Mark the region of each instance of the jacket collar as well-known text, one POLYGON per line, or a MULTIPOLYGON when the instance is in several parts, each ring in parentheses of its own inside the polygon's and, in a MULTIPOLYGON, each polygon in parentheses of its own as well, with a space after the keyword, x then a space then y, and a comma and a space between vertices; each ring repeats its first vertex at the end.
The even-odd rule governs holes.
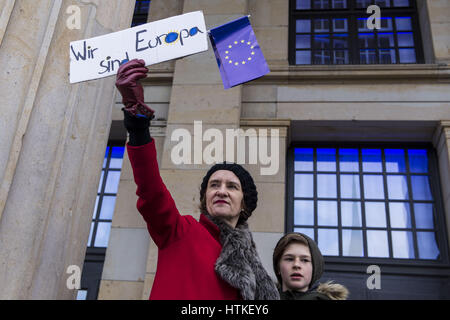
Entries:
POLYGON ((204 226, 213 237, 220 243, 220 230, 218 226, 209 219, 202 213, 200 216, 199 223, 204 226))

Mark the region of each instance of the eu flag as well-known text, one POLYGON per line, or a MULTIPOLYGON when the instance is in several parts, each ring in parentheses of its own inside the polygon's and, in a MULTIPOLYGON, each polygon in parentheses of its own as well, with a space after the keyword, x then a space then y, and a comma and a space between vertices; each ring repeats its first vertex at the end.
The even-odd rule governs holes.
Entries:
POLYGON ((267 63, 259 46, 253 30, 247 16, 246 16, 210 30, 209 35, 218 64, 225 90, 235 86, 258 78, 270 72, 267 63))

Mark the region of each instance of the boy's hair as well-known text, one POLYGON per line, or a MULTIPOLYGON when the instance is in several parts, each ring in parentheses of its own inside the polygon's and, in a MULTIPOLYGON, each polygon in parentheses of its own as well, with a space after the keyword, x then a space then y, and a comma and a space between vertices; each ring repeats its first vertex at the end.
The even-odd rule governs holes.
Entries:
POLYGON ((278 242, 274 250, 273 257, 273 265, 274 271, 278 281, 278 285, 281 287, 282 282, 279 265, 281 259, 287 247, 292 243, 297 243, 305 245, 309 248, 308 240, 302 235, 298 233, 289 233, 281 238, 278 242))
POLYGON ((304 234, 298 233, 292 232, 294 233, 289 233, 282 237, 278 242, 274 250, 273 257, 273 265, 274 271, 278 281, 279 289, 282 285, 282 280, 279 265, 283 254, 287 247, 292 243, 297 243, 305 245, 308 247, 311 255, 311 261, 313 269, 311 281, 309 285, 309 288, 322 276, 324 264, 323 257, 316 243, 311 238, 304 234))

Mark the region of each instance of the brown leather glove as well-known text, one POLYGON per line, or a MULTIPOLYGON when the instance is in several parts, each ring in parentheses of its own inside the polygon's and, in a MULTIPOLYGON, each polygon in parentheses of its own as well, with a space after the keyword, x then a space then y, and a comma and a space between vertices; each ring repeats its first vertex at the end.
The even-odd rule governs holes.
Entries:
POLYGON ((142 85, 137 81, 146 77, 148 70, 145 66, 145 61, 143 60, 134 59, 121 65, 118 70, 116 81, 116 86, 121 94, 123 99, 122 101, 125 106, 125 110, 135 116, 142 115, 146 116, 150 120, 154 118, 154 111, 144 103, 144 91, 142 85))

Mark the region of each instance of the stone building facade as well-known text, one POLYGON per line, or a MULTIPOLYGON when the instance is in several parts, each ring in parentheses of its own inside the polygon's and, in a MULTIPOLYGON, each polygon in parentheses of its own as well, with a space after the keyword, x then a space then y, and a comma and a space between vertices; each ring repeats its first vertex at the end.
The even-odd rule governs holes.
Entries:
MULTIPOLYGON (((194 134, 194 121, 202 121, 203 132, 211 127, 225 134, 227 129, 254 129, 258 137, 277 132, 279 169, 273 176, 260 174, 266 164, 245 164, 254 177, 259 193, 258 206, 249 221, 263 264, 274 278, 271 259, 274 246, 283 234, 294 230, 311 232, 324 252, 326 264, 324 279, 332 279, 347 285, 354 299, 401 298, 450 298, 450 275, 449 249, 450 214, 450 2, 443 0, 409 0, 415 16, 415 44, 417 63, 389 63, 300 64, 295 52, 306 51, 296 40, 296 20, 314 19, 314 13, 334 19, 333 4, 340 1, 326 1, 330 8, 319 12, 310 11, 311 17, 302 16, 303 1, 275 0, 151 0, 148 22, 202 9, 208 29, 247 14, 271 71, 262 78, 224 91, 213 50, 150 67, 148 78, 143 81, 146 101, 157 112, 150 131, 156 142, 161 175, 180 212, 199 218, 199 186, 210 164, 174 165, 170 154, 177 143, 171 139, 173 131, 182 128, 194 134), (414 193, 416 176, 410 164, 404 171, 389 171, 386 156, 394 148, 412 157, 414 150, 426 150, 430 195, 424 200, 414 193), (381 151, 382 159, 368 161, 380 166, 379 176, 384 186, 384 195, 380 198, 386 214, 384 225, 369 225, 369 206, 363 186, 370 190, 369 174, 365 170, 364 151, 369 150, 381 151), (341 152, 358 149, 356 176, 361 192, 346 199, 341 152), (343 202, 357 203, 362 221, 345 228, 343 202), (431 227, 421 229, 415 207, 431 205, 431 227), (393 209, 396 203, 405 204, 409 223, 396 229, 393 209), (381 269, 381 289, 370 289, 368 268, 372 264, 381 269), (320 205, 335 206, 336 222, 321 223, 320 205), (321 183, 336 184, 335 196, 320 196, 321 183), (357 249, 349 249, 345 234, 359 235, 357 249), (399 176, 408 195, 394 196, 399 176), (304 220, 304 204, 311 204, 311 221, 304 220), (423 236, 431 234, 435 245, 423 247, 423 236), (384 235, 387 253, 373 254, 380 248, 384 235), (428 249, 438 251, 432 258, 423 253, 428 249), (321 164, 329 167, 321 173, 321 164), (312 180, 311 186, 303 178, 312 180)), ((66 288, 67 266, 83 264, 102 159, 108 139, 125 143, 120 97, 114 90, 114 79, 110 78, 72 86, 68 84, 67 42, 123 29, 130 25, 135 1, 36 1, 2 0, 0 4, 0 61, 9 66, 0 76, 0 96, 7 102, 1 115, 0 168, 0 274, 1 298, 75 298, 75 292, 66 288), (72 4, 82 7, 82 30, 68 30, 64 25, 66 7, 72 4)), ((145 223, 136 209, 136 189, 129 162, 125 153, 112 223, 98 290, 98 299, 148 299, 156 270, 157 248, 148 235, 145 223)), ((408 15, 400 9, 389 14, 393 18, 408 15)), ((396 41, 397 61, 401 49, 396 41)), ((307 2, 314 7, 318 1, 307 2)), ((357 2, 348 0, 349 7, 357 2)))

